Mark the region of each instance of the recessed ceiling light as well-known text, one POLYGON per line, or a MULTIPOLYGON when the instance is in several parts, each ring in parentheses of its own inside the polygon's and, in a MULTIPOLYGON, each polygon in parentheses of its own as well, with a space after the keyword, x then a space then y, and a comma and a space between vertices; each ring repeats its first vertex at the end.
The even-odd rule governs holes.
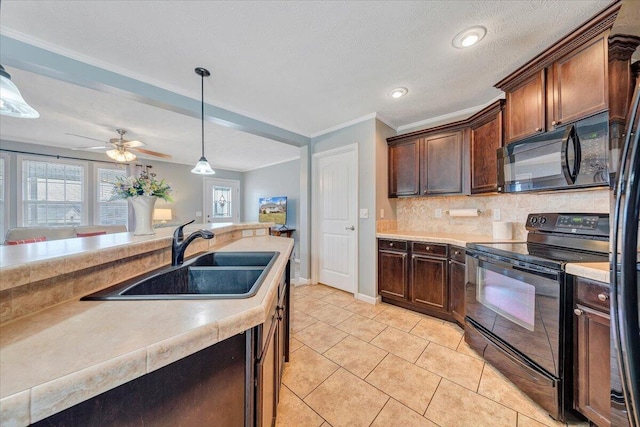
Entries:
POLYGON ((407 94, 409 89, 402 87, 399 88, 394 89, 388 94, 393 98, 399 98, 407 94))
POLYGON ((457 48, 460 49, 466 48, 471 46, 483 39, 486 34, 486 28, 482 26, 476 26, 469 28, 462 31, 455 36, 452 42, 452 45, 457 48))

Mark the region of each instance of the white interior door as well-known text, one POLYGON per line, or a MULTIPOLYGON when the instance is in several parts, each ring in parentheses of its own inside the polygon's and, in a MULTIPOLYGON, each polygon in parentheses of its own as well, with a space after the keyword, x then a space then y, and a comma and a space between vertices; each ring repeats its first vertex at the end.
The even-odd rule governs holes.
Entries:
POLYGON ((357 287, 357 159, 356 145, 351 146, 314 155, 316 200, 315 212, 317 216, 317 232, 316 237, 318 282, 355 294, 357 287))
POLYGON ((205 215, 204 220, 205 223, 234 222, 240 222, 240 190, 239 181, 210 178, 205 178, 204 211, 205 215))

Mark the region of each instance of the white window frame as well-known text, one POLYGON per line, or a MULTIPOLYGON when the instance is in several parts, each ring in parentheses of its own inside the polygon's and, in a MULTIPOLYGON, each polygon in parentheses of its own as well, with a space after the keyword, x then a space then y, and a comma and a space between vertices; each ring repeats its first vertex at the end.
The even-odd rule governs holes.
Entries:
POLYGON ((10 164, 10 156, 6 153, 0 153, 0 157, 4 162, 4 173, 3 180, 4 186, 3 191, 4 197, 3 218, 3 222, 0 226, 3 231, 0 237, 0 241, 4 241, 6 233, 10 227, 10 214, 11 196, 9 192, 11 187, 10 186, 10 179, 11 175, 10 164))
POLYGON ((22 181, 23 175, 23 162, 26 160, 50 163, 60 163, 84 167, 83 181, 82 202, 81 201, 82 211, 82 221, 79 225, 89 225, 88 208, 90 202, 88 198, 88 187, 90 184, 90 177, 89 162, 70 159, 60 159, 49 157, 22 155, 17 155, 17 172, 16 176, 18 184, 16 201, 17 205, 17 222, 18 226, 26 226, 24 222, 24 182, 22 181))
MULTIPOLYGON (((110 163, 99 163, 97 162, 93 164, 93 192, 95 196, 92 201, 93 205, 93 225, 103 225, 98 221, 100 220, 99 215, 100 214, 99 209, 100 204, 99 195, 99 176, 98 169, 110 169, 123 170, 126 176, 130 176, 125 165, 121 166, 116 164, 110 163)), ((123 199, 123 203, 127 205, 127 210, 129 210, 129 204, 127 199, 123 199)), ((128 221, 123 225, 129 227, 128 221)))

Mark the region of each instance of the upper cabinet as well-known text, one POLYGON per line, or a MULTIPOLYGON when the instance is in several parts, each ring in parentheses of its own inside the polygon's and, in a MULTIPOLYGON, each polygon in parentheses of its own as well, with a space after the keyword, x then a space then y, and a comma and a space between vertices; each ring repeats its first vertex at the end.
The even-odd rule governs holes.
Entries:
POLYGON ((497 191, 497 158, 496 151, 503 147, 503 113, 505 102, 504 100, 499 100, 484 109, 469 119, 470 123, 470 156, 471 175, 470 190, 471 194, 477 194, 497 191))
POLYGON ((463 154, 462 131, 456 131, 432 135, 428 136, 421 140, 420 151, 421 178, 422 194, 427 195, 456 194, 461 194, 463 190, 463 176, 462 160, 463 154))
POLYGON ((620 6, 619 2, 615 3, 548 49, 496 84, 495 87, 503 90, 506 94, 505 133, 506 143, 514 142, 542 132, 553 130, 557 126, 561 126, 608 109, 610 101, 609 82, 608 36, 620 6))
POLYGON ((411 141, 401 143, 389 147, 388 159, 389 171, 388 187, 389 197, 408 196, 414 196, 420 193, 419 168, 420 141, 416 139, 411 141))

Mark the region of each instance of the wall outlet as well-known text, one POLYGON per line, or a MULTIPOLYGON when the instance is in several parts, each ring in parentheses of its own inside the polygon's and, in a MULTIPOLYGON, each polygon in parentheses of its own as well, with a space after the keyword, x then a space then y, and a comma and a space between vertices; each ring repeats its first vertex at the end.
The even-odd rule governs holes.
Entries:
POLYGON ((501 217, 501 214, 500 209, 493 209, 492 212, 493 216, 493 220, 495 221, 499 221, 501 217))
POLYGON ((384 209, 380 209, 380 218, 383 219, 384 217, 385 212, 384 209))
POLYGON ((202 212, 198 211, 195 213, 196 218, 197 217, 202 217, 202 212))
POLYGON ((442 209, 435 209, 435 217, 437 218, 441 218, 442 216, 442 209))
POLYGON ((369 218, 369 214, 368 209, 364 208, 365 209, 360 209, 360 218, 364 219, 368 219, 369 218))
POLYGON ((253 230, 242 230, 242 237, 252 237, 253 235, 253 230))
POLYGON ((262 228, 263 229, 256 229, 255 231, 255 235, 258 236, 262 236, 266 235, 266 229, 262 228))

